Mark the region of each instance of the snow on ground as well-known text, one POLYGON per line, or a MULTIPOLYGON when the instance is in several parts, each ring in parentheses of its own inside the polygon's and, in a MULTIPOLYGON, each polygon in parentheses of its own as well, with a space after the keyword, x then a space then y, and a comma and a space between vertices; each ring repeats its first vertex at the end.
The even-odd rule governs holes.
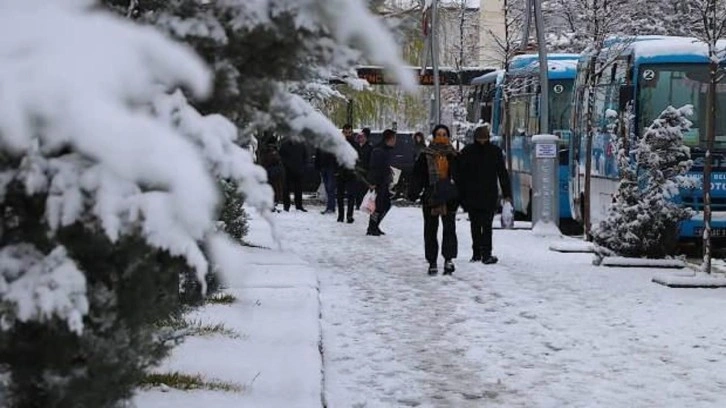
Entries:
MULTIPOLYGON (((329 407, 470 407, 493 406, 520 407, 593 407, 719 407, 726 405, 726 298, 723 289, 670 289, 650 282, 657 270, 640 268, 603 268, 592 265, 593 254, 550 252, 551 238, 539 238, 525 230, 498 230, 494 232, 495 253, 500 259, 499 265, 468 264, 471 253, 467 217, 462 213, 457 224, 460 255, 454 277, 427 277, 423 254, 421 209, 395 207, 381 225, 387 236, 365 237, 365 217, 360 213, 354 225, 335 223, 335 216, 323 216, 311 205, 309 213, 294 212, 276 214, 285 249, 293 252, 316 267, 321 290, 324 363, 324 396, 329 407)), ((262 228, 249 237, 254 242, 271 245, 262 228)))
MULTIPOLYGON (((315 271, 293 254, 261 249, 243 248, 239 255, 239 273, 226 279, 224 292, 236 296, 236 301, 229 305, 211 304, 195 310, 184 317, 188 320, 210 325, 222 323, 226 329, 234 331, 233 335, 194 336, 187 338, 155 372, 166 373, 177 371, 189 375, 201 374, 206 381, 220 381, 239 386, 240 391, 223 391, 203 390, 185 391, 155 388, 140 390, 133 402, 139 407, 201 408, 316 407, 321 405, 322 363, 319 351, 320 334, 318 285, 315 271)), ((260 221, 251 226, 253 232, 262 225, 260 221)))

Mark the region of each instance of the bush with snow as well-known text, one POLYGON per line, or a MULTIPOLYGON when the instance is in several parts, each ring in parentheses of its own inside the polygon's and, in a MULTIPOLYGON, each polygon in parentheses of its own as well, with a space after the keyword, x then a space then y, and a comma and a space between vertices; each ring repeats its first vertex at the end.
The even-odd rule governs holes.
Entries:
POLYGON ((687 105, 678 109, 671 107, 666 108, 645 132, 631 152, 623 145, 621 138, 617 138, 618 162, 622 177, 607 217, 600 224, 593 227, 592 234, 594 242, 605 250, 622 256, 660 258, 672 253, 679 234, 678 226, 681 221, 688 219, 693 215, 691 209, 683 206, 677 197, 681 189, 694 188, 694 183, 686 174, 692 165, 689 148, 683 144, 683 132, 687 132, 692 123, 686 117, 692 114, 692 105, 687 105), (631 160, 632 156, 637 166, 631 160))
MULTIPOLYGON (((337 154, 342 164, 354 165, 356 157, 335 126, 295 92, 306 79, 330 76, 325 64, 341 69, 361 55, 349 46, 358 46, 389 67, 399 62, 393 46, 360 0, 271 0, 200 2, 189 0, 129 2, 150 4, 162 11, 146 16, 158 27, 165 24, 177 38, 195 36, 193 43, 218 75, 215 82, 205 63, 187 47, 172 42, 153 27, 145 27, 103 13, 89 0, 0 0, 0 205, 3 216, 0 226, 0 345, 0 367, 11 368, 9 404, 20 406, 108 406, 128 396, 144 369, 159 361, 173 343, 174 335, 154 328, 154 323, 178 310, 180 277, 193 277, 203 292, 211 256, 224 257, 233 241, 224 238, 217 222, 222 207, 220 185, 225 183, 227 195, 242 199, 268 217, 273 197, 263 169, 255 165, 250 152, 240 147, 240 137, 269 127, 295 138, 308 138, 314 144, 337 154), (212 90, 225 89, 226 113, 233 122, 209 109, 221 100, 194 108, 185 97, 207 98, 212 90), (294 52, 284 57, 269 45, 285 39, 294 39, 286 47, 294 52)), ((239 238, 245 224, 225 224, 223 228, 239 238)), ((242 265, 227 259, 215 259, 215 265, 238 269, 242 265)))

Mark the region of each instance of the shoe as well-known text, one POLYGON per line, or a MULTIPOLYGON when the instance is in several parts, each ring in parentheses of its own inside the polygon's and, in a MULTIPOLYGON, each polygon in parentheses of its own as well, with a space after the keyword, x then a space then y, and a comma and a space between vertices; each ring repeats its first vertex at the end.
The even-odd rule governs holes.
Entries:
POLYGON ((289 212, 290 208, 288 207, 284 208, 285 213, 286 212, 289 212))
POLYGON ((308 210, 302 207, 298 208, 295 208, 299 211, 304 212, 308 212, 308 210))
POLYGON ((487 256, 483 257, 482 263, 487 264, 494 264, 498 262, 498 258, 495 256, 487 256))
POLYGON ((376 230, 379 235, 386 235, 385 232, 380 229, 381 228, 376 227, 376 230))
POLYGON ((335 213, 335 210, 331 210, 327 209, 323 211, 320 213, 324 215, 328 214, 335 213))
POLYGON ((482 259, 481 255, 473 255, 470 260, 470 262, 481 262, 482 260, 482 259))
POLYGON ((377 231, 368 229, 366 235, 371 236, 378 236, 382 235, 377 231))
POLYGON ((444 270, 443 275, 452 275, 455 270, 455 266, 452 260, 446 260, 444 264, 444 270))
POLYGON ((344 222, 344 219, 342 217, 338 217, 337 220, 337 222, 342 223, 344 222))
POLYGON ((354 218, 350 217, 348 217, 346 222, 349 224, 355 223, 354 222, 354 218))
POLYGON ((434 276, 438 274, 438 269, 436 264, 435 263, 431 263, 428 269, 428 275, 430 276, 434 276))

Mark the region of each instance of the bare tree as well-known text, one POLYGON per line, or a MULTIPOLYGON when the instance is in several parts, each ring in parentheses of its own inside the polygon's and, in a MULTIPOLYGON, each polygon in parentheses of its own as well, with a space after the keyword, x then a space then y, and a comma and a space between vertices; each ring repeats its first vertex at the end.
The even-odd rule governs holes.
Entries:
POLYGON ((702 271, 711 274, 712 247, 711 238, 711 222, 712 218, 711 201, 712 154, 714 147, 716 128, 717 97, 716 99, 717 84, 724 78, 724 72, 720 65, 720 61, 726 56, 726 51, 723 44, 719 42, 726 34, 726 2, 722 0, 690 0, 691 13, 697 18, 692 25, 692 35, 708 46, 709 68, 709 78, 706 109, 706 132, 707 140, 703 178, 703 220, 704 224, 703 233, 703 256, 702 271))

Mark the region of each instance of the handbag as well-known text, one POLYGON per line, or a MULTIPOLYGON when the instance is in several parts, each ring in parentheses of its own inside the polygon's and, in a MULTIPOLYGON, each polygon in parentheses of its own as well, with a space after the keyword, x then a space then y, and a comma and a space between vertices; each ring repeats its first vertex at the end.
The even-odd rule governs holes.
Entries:
POLYGON ((377 196, 375 190, 369 190, 365 195, 362 200, 360 208, 361 211, 369 215, 375 213, 376 207, 375 201, 377 196))
POLYGON ((501 224, 501 227, 505 229, 509 229, 513 228, 514 224, 514 210, 512 204, 508 201, 504 201, 502 208, 501 216, 500 220, 501 224))
POLYGON ((449 202, 458 199, 458 189, 451 180, 447 178, 439 180, 434 184, 433 189, 431 196, 429 200, 429 205, 434 206, 438 206, 449 203, 449 202))

